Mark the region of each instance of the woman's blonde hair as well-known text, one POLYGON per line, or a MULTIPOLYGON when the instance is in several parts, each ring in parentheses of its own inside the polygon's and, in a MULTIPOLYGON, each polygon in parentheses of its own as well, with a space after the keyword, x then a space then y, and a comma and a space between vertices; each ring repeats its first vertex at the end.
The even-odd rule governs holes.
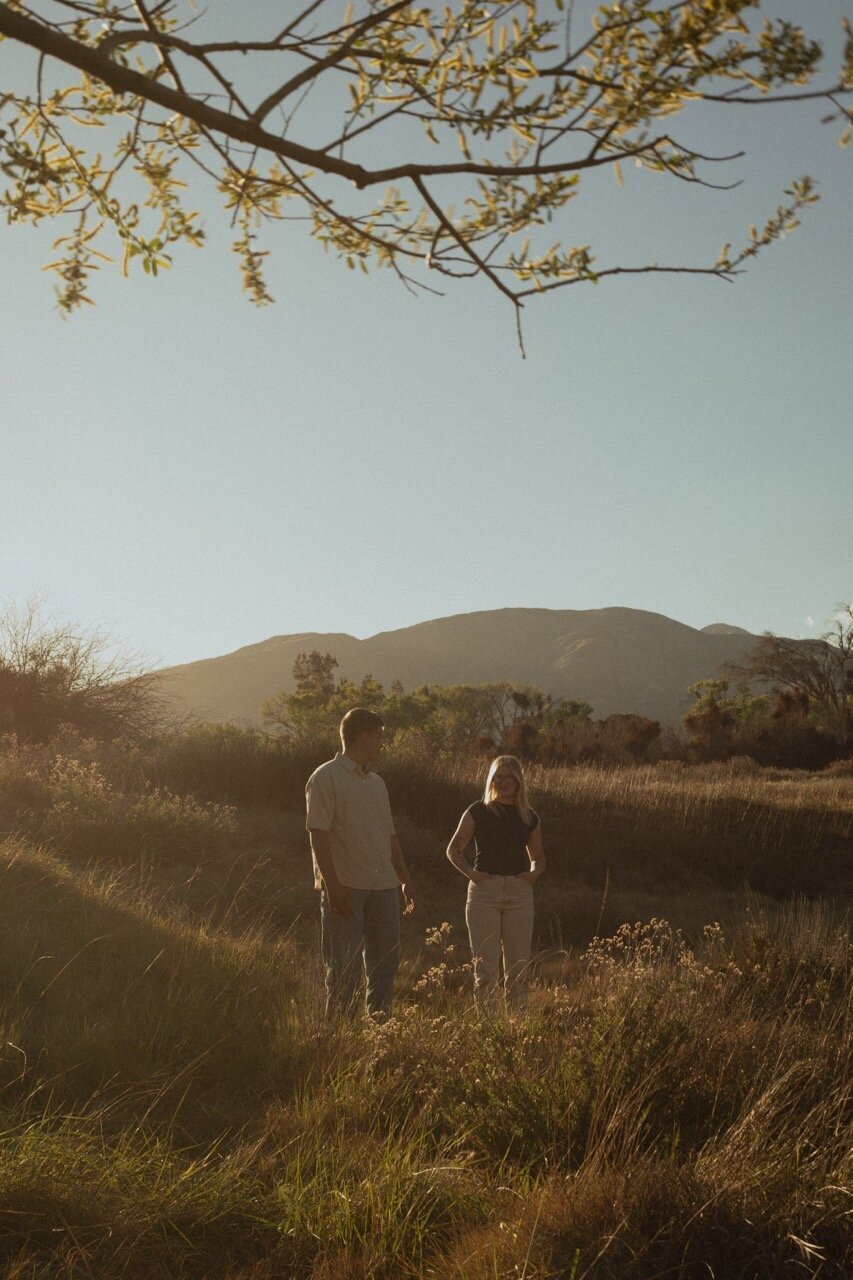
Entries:
POLYGON ((530 821, 530 810, 523 770, 520 762, 516 757, 509 755, 500 755, 491 762, 486 779, 483 797, 483 802, 490 807, 496 805, 496 798, 494 794, 494 777, 499 768, 504 767, 512 773, 518 783, 515 802, 516 807, 523 822, 528 825, 530 821))

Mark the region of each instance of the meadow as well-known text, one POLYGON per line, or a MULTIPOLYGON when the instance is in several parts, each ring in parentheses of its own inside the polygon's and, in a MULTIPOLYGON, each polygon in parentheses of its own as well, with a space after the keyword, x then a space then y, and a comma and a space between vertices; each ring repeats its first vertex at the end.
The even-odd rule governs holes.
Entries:
POLYGON ((461 881, 442 855, 458 812, 476 795, 483 762, 444 762, 389 756, 383 767, 421 897, 416 918, 406 921, 396 1016, 383 1026, 323 1024, 315 900, 300 806, 303 781, 328 744, 285 749, 258 734, 222 728, 189 731, 143 748, 97 745, 67 735, 45 747, 0 751, 0 1042, 0 1255, 4 1276, 19 1278, 216 1277, 224 1280, 420 1278, 471 1280, 840 1277, 853 1270, 853 1075, 849 903, 853 776, 846 765, 809 775, 730 765, 532 771, 533 801, 542 816, 550 871, 538 888, 537 954, 530 1011, 515 1021, 481 1019, 472 1007, 461 881))

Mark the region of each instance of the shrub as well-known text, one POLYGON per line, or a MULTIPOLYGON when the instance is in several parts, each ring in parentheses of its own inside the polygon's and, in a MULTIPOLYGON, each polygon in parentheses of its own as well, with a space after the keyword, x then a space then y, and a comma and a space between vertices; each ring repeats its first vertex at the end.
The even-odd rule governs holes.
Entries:
POLYGON ((162 860, 185 858, 195 860, 221 851, 237 831, 234 809, 211 802, 203 803, 191 796, 179 796, 166 789, 146 785, 125 791, 110 780, 99 760, 52 754, 47 748, 35 749, 9 749, 0 756, 0 811, 7 828, 21 830, 59 845, 80 857, 162 860))
POLYGON ((60 843, 82 856, 126 858, 143 856, 154 860, 180 858, 194 859, 220 851, 236 831, 236 817, 233 810, 213 802, 202 803, 191 796, 178 796, 163 788, 146 787, 141 793, 129 795, 118 790, 105 778, 97 763, 85 764, 77 760, 58 757, 49 773, 47 786, 49 807, 41 825, 44 836, 60 843))
POLYGON ((0 733, 13 733, 20 742, 46 742, 64 725, 72 725, 87 736, 108 740, 119 737, 143 739, 164 723, 167 708, 156 675, 129 655, 114 652, 106 634, 84 630, 42 618, 37 602, 32 601, 21 608, 10 606, 0 616, 0 733))
POLYGON ((183 794, 192 793, 204 799, 239 804, 294 808, 303 808, 305 782, 316 767, 333 756, 338 748, 332 735, 296 740, 230 724, 201 724, 161 739, 149 752, 148 770, 151 781, 183 794))

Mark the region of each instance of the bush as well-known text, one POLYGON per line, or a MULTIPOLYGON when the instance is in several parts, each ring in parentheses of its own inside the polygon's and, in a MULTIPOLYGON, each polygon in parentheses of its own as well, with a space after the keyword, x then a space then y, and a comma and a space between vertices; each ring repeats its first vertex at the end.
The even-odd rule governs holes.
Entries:
POLYGON ((42 834, 83 856, 124 858, 144 856, 156 860, 182 858, 194 860, 221 850, 236 832, 236 815, 232 809, 212 802, 203 803, 191 796, 178 796, 163 788, 146 787, 140 794, 129 795, 115 789, 95 763, 87 764, 58 756, 47 779, 48 809, 41 825, 42 834))
MULTIPOLYGON (((162 860, 185 858, 195 860, 221 851, 236 833, 236 815, 233 809, 213 802, 203 803, 191 796, 180 796, 147 783, 124 790, 108 777, 102 764, 84 747, 79 757, 54 754, 48 749, 8 747, 0 756, 0 813, 8 829, 25 831, 39 839, 58 844, 80 857, 162 860)), ((117 767, 128 761, 112 760, 117 767)))
POLYGON ((128 654, 115 653, 107 635, 44 619, 36 602, 31 601, 21 609, 11 605, 0 616, 0 733, 13 733, 20 742, 44 743, 54 736, 63 725, 72 725, 87 736, 101 739, 130 738, 141 740, 163 725, 167 706, 156 675, 128 654))
POLYGON ((337 748, 332 737, 296 741, 228 723, 199 725, 161 739, 149 752, 148 773, 151 780, 181 794, 191 793, 204 799, 239 804, 294 808, 304 807, 304 784, 317 765, 333 756, 337 748))

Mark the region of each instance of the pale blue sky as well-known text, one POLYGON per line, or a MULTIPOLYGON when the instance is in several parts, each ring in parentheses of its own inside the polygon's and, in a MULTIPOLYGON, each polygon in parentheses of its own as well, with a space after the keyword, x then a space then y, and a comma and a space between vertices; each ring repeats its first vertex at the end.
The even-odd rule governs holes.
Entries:
MULTIPOLYGON (((838 601, 853 597, 851 381, 851 209, 853 152, 837 148, 838 126, 820 125, 821 104, 733 113, 715 121, 710 146, 739 136, 751 154, 732 171, 745 182, 735 193, 712 193, 627 171, 624 191, 609 178, 588 182, 571 211, 566 240, 593 243, 603 266, 615 259, 705 262, 772 211, 789 179, 810 172, 825 197, 794 235, 766 253, 732 286, 700 277, 642 277, 568 289, 526 310, 527 361, 518 358, 511 312, 486 285, 457 286, 445 298, 411 297, 386 273, 364 276, 327 257, 298 224, 271 228, 266 238, 274 306, 258 311, 241 295, 228 224, 204 198, 208 247, 180 254, 174 269, 156 281, 105 270, 95 288, 98 306, 63 323, 54 306, 52 279, 41 272, 54 232, 1 228, 0 273, 7 320, 0 355, 4 470, 0 596, 13 600, 40 592, 52 612, 88 624, 101 624, 149 659, 171 663, 213 655, 284 632, 341 630, 361 636, 445 614, 514 605, 580 609, 622 605, 658 611, 698 627, 716 621, 789 634, 815 634, 838 601)), ((774 5, 834 41, 845 3, 774 5)), ((0 44, 0 78, 15 52, 0 44)))

